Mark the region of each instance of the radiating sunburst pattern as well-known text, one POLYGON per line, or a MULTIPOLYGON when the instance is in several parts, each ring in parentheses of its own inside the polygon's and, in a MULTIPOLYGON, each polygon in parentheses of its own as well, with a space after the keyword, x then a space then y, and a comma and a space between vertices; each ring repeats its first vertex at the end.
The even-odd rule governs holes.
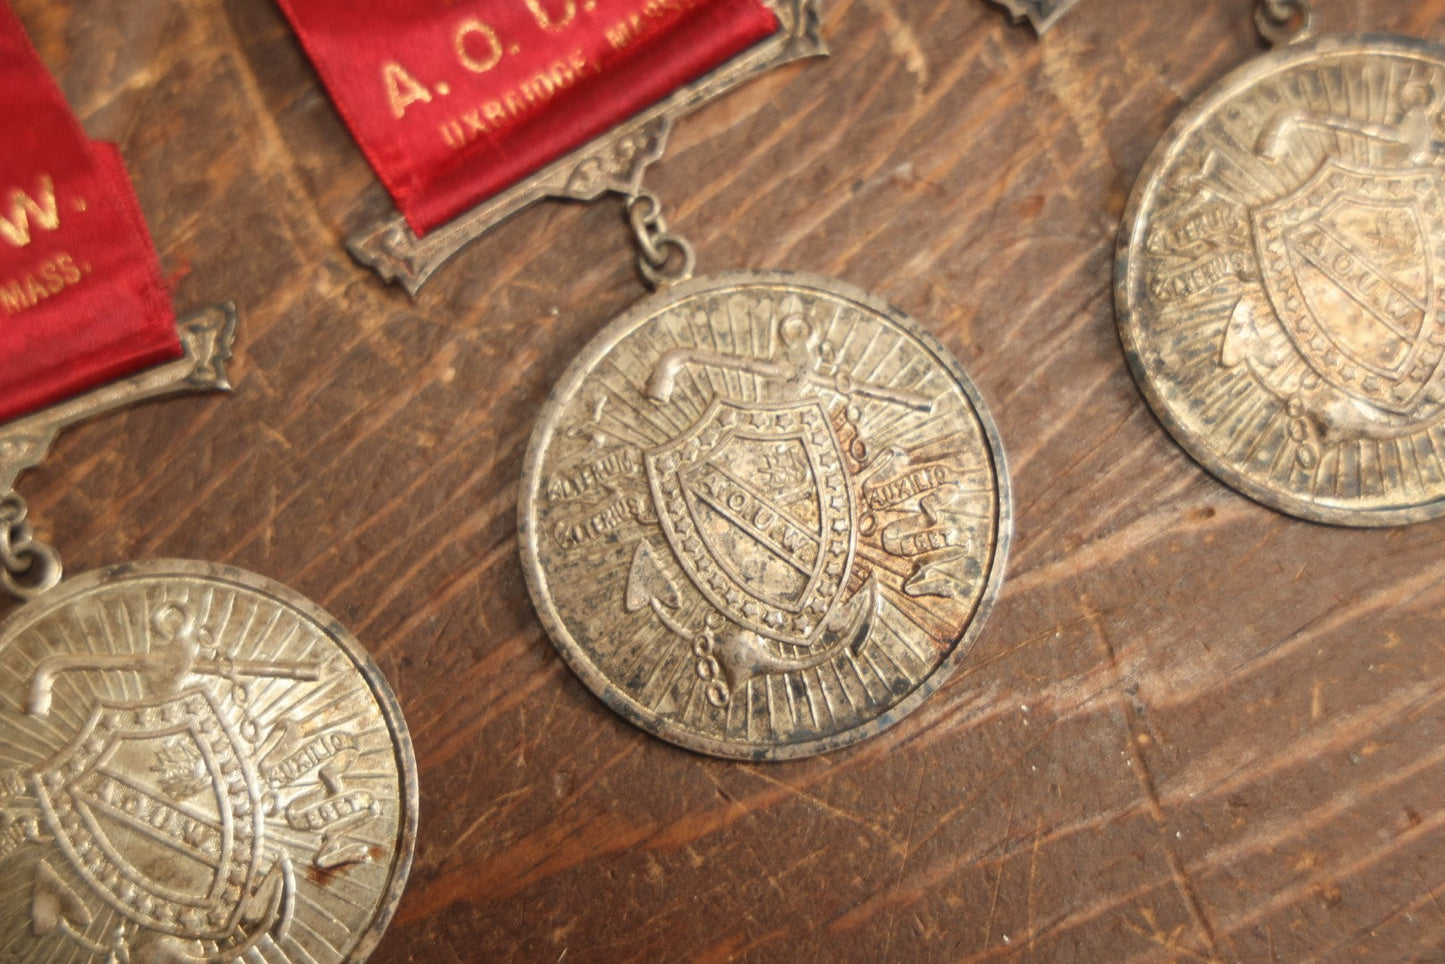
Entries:
POLYGON ((633 310, 600 337, 566 376, 534 439, 523 502, 524 551, 540 613, 571 665, 612 705, 646 728, 692 748, 732 756, 786 756, 841 745, 879 730, 941 682, 997 584, 1007 530, 1007 490, 993 429, 960 369, 934 341, 892 311, 841 285, 793 276, 741 275, 693 283, 633 310))
POLYGON ((8 961, 168 961, 335 962, 370 947, 389 916, 409 864, 415 813, 414 761, 394 698, 355 642, 320 610, 274 583, 225 566, 166 562, 139 564, 81 577, 21 610, 0 629, 0 873, 0 959, 8 961))
POLYGON ((1120 326, 1135 372, 1161 418, 1192 455, 1236 487, 1276 508, 1321 521, 1369 525, 1413 521, 1445 512, 1445 189, 1441 120, 1445 102, 1445 56, 1430 44, 1370 38, 1325 41, 1272 54, 1230 78, 1174 126, 1140 182, 1121 238, 1120 326))

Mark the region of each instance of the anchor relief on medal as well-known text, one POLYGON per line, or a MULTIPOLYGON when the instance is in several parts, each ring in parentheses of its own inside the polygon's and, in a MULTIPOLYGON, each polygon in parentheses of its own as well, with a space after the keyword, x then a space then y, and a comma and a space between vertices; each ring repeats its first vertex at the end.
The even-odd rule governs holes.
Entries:
POLYGON ((935 411, 934 398, 856 377, 804 312, 781 312, 773 328, 771 357, 692 347, 672 347, 656 357, 640 396, 650 415, 676 426, 668 440, 649 449, 621 444, 599 429, 602 400, 591 422, 572 426, 567 435, 588 440, 587 450, 553 475, 543 489, 548 502, 583 505, 551 526, 551 541, 570 552, 620 540, 630 552, 623 609, 652 619, 691 654, 693 672, 711 706, 725 710, 750 678, 811 669, 838 658, 866 652, 888 592, 907 597, 967 597, 972 590, 959 575, 977 553, 977 519, 962 507, 962 473, 947 456, 919 456, 889 445, 874 453, 863 435, 864 408, 884 407, 895 424, 907 416, 924 420, 935 411))
POLYGON ((1430 81, 1416 77, 1399 83, 1395 106, 1372 120, 1283 106, 1266 117, 1247 160, 1219 150, 1206 155, 1201 169, 1172 186, 1188 199, 1176 218, 1162 224, 1149 239, 1150 252, 1173 254, 1173 264, 1151 277, 1150 290, 1163 304, 1209 296, 1222 285, 1240 287, 1217 357, 1226 370, 1245 366, 1256 382, 1284 405, 1299 459, 1308 469, 1319 457, 1319 446, 1344 440, 1397 437, 1437 422, 1445 411, 1445 195, 1439 134, 1443 95, 1430 81), (1299 175, 1297 157, 1323 156, 1314 170, 1299 175), (1278 184, 1283 188, 1261 198, 1260 188, 1278 184))
POLYGON ((357 836, 382 810, 372 793, 347 784, 359 752, 356 736, 346 728, 271 716, 277 702, 257 708, 255 684, 263 680, 327 684, 327 661, 242 659, 222 650, 186 602, 170 601, 149 609, 149 650, 126 653, 73 653, 44 656, 35 663, 20 703, 27 727, 52 728, 73 717, 84 721, 65 747, 31 771, 15 769, 0 773, 0 861, 34 848, 29 931, 35 941, 57 941, 52 954, 73 953, 108 964, 148 961, 169 964, 236 960, 267 941, 280 942, 288 936, 297 907, 298 874, 325 876, 348 864, 371 860, 370 847, 357 836), (68 689, 63 711, 56 704, 57 688, 67 679, 83 680, 81 689, 68 689), (89 706, 67 698, 76 691, 94 696, 89 706), (294 859, 308 846, 309 866, 296 867, 294 859))

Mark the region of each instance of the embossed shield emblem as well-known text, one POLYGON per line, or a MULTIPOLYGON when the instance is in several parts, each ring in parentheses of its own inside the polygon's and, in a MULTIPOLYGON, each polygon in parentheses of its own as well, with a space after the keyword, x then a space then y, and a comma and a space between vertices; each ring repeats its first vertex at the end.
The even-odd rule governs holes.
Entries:
POLYGON ((692 428, 646 455, 647 473, 662 528, 674 554, 689 578, 711 604, 735 623, 774 640, 802 647, 810 646, 846 587, 854 555, 856 507, 841 447, 829 417, 816 400, 767 405, 715 400, 692 428))
POLYGON ((221 940, 231 935, 260 872, 263 827, 258 784, 234 732, 205 692, 192 690, 160 702, 100 703, 73 742, 46 765, 38 780, 40 805, 57 843, 80 877, 117 912, 136 924, 158 932, 195 940, 221 940))
POLYGON ((1445 204, 1438 175, 1430 170, 1378 171, 1358 170, 1330 160, 1299 191, 1253 212, 1253 227, 1264 283, 1275 311, 1298 351, 1321 378, 1355 398, 1396 414, 1409 414, 1419 405, 1445 354, 1445 296, 1445 204))

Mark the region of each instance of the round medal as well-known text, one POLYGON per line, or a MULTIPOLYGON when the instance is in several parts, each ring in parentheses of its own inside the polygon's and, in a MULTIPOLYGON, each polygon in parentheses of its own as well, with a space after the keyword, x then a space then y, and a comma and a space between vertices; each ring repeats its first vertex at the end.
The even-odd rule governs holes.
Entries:
POLYGON ((898 312, 850 286, 797 274, 743 272, 676 284, 629 310, 591 343, 566 373, 542 413, 527 456, 519 510, 524 568, 537 610, 560 653, 592 690, 633 724, 689 749, 726 757, 776 761, 831 750, 880 732, 916 707, 951 674, 976 636, 1001 582, 1010 533, 1010 493, 997 432, 972 383, 939 343, 898 312))
POLYGON ((223 961, 360 961, 368 955, 391 917, 409 870, 416 827, 416 770, 410 740, 395 699, 373 663, 350 635, 321 609, 274 582, 228 566, 157 560, 118 566, 65 581, 0 624, 0 872, 0 956, 15 960, 218 962, 223 961))
POLYGON ((1120 237, 1116 289, 1119 329, 1134 376, 1164 425, 1195 459, 1232 486, 1266 505, 1310 520, 1363 527, 1407 523, 1445 515, 1445 207, 1440 124, 1445 98, 1445 49, 1400 37, 1333 38, 1287 46, 1256 60, 1226 79, 1176 122, 1148 164, 1129 206, 1120 237))

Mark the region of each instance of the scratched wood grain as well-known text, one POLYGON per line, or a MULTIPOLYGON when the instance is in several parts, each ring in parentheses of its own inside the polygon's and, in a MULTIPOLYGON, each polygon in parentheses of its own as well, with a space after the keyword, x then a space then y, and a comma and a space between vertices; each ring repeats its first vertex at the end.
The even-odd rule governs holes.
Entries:
MULTIPOLYGON (((15 0, 15 6, 91 134, 121 143, 181 309, 234 298, 243 313, 234 396, 159 403, 73 431, 21 487, 74 572, 138 556, 232 561, 296 586, 351 626, 390 677, 413 729, 423 789, 416 871, 376 961, 790 961, 1445 960, 1445 522, 1377 533, 1339 530, 1285 518, 1233 494, 1184 457, 1145 408, 1119 353, 1111 309, 1111 247, 1126 195, 1150 148, 1182 105, 1258 51, 1244 1, 1087 0, 1040 43, 983 0, 838 0, 826 10, 832 62, 784 70, 687 120, 651 181, 709 268, 786 267, 834 275, 879 293, 922 321, 965 363, 991 405, 1010 456, 1018 509, 1010 579, 969 664, 919 712, 882 737, 828 757, 767 767, 701 759, 644 736, 608 713, 555 657, 526 598, 515 547, 515 485, 532 417, 572 354, 640 293, 618 204, 545 206, 513 220, 449 266, 415 304, 352 264, 340 240, 388 205, 273 5, 265 0, 15 0)), ((1323 28, 1445 38, 1445 0, 1318 0, 1323 28)))

